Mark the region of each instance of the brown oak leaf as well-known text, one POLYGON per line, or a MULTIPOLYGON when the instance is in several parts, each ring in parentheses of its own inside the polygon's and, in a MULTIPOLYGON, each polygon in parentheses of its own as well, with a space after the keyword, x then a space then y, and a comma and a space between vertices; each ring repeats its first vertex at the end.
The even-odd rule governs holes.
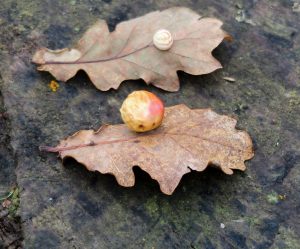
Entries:
POLYGON ((135 185, 135 179, 132 167, 137 165, 159 183, 162 192, 171 195, 179 183, 183 175, 193 170, 202 171, 209 165, 218 166, 225 174, 233 174, 232 169, 246 170, 244 161, 250 159, 254 156, 251 139, 247 132, 235 130, 236 120, 230 117, 218 114, 209 109, 198 109, 192 110, 183 104, 166 108, 163 124, 158 129, 145 133, 136 133, 129 130, 124 124, 103 126, 98 131, 88 130, 82 130, 60 142, 57 147, 42 147, 45 151, 58 152, 62 159, 70 157, 85 165, 88 170, 112 174, 116 177, 117 182, 122 186, 129 187, 135 185))
POLYGON ((90 28, 73 48, 69 49, 53 50, 42 48, 36 52, 33 58, 33 62, 39 65, 38 70, 43 71, 49 71, 57 80, 66 81, 73 77, 80 70, 84 70, 97 88, 103 91, 107 91, 111 88, 117 89, 124 80, 135 79, 143 79, 147 84, 151 84, 168 91, 177 91, 179 87, 179 80, 176 71, 181 70, 194 75, 206 74, 222 67, 220 63, 210 54, 224 39, 230 37, 221 28, 222 24, 220 20, 212 18, 203 18, 188 8, 180 7, 175 7, 162 11, 156 11, 143 16, 118 24, 114 32, 110 33, 106 22, 102 20, 99 21, 90 28), (152 39, 155 32, 160 29, 166 29, 170 31, 174 40, 172 47, 166 51, 158 50, 153 44, 152 39))

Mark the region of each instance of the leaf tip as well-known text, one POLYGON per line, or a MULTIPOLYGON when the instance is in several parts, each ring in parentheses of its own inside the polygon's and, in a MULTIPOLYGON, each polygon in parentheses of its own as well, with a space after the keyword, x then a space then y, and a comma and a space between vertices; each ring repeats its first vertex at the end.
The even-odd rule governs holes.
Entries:
POLYGON ((39 64, 40 65, 45 63, 44 57, 45 51, 48 49, 46 48, 41 48, 39 49, 35 52, 35 53, 32 58, 32 62, 36 64, 39 64))

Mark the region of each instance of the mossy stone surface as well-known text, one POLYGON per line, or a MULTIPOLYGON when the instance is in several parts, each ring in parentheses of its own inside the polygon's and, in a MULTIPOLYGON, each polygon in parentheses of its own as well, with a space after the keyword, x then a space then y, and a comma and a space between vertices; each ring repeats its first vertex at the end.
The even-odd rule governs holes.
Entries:
POLYGON ((16 174, 21 197, 20 213, 23 222, 24 248, 227 248, 300 248, 300 81, 300 13, 295 11, 294 2, 286 0, 267 1, 225 0, 149 1, 93 0, 43 0, 2 0, 0 8, 0 67, 2 79, 1 88, 4 104, 10 120, 8 144, 12 147, 10 171, 16 164, 16 174), (219 113, 237 117, 239 128, 249 132, 255 144, 255 157, 247 163, 247 171, 228 176, 215 169, 209 169, 201 173, 192 173, 185 175, 172 197, 161 193, 157 184, 144 172, 136 168, 136 185, 131 188, 119 187, 113 176, 89 172, 73 160, 66 161, 64 167, 55 154, 39 152, 39 145, 56 145, 59 140, 81 129, 97 128, 103 123, 121 123, 119 111, 122 102, 129 93, 138 89, 145 89, 156 93, 168 106, 183 103, 193 108, 211 108, 219 113), (31 62, 32 55, 41 46, 56 49, 70 46, 76 42, 87 28, 99 18, 106 19, 111 30, 119 22, 142 15, 151 11, 180 5, 189 7, 205 16, 216 17, 224 20, 224 29, 233 35, 233 43, 225 42, 214 51, 214 55, 225 67, 209 75, 193 76, 180 72, 181 89, 175 93, 169 93, 147 85, 142 81, 128 81, 122 84, 120 89, 101 92, 93 86, 86 75, 82 72, 67 83, 60 82, 57 91, 53 92, 48 85, 54 78, 47 73, 38 72, 31 62), (224 81, 223 76, 235 77, 235 82, 224 81))

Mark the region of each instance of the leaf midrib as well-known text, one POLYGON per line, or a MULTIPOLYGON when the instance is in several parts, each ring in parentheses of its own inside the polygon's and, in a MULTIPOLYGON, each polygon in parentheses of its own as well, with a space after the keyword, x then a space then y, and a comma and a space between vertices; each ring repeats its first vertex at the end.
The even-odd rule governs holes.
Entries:
POLYGON ((211 143, 219 145, 238 151, 247 152, 251 150, 251 148, 245 149, 240 149, 236 147, 226 144, 221 143, 204 137, 183 133, 180 134, 176 133, 167 133, 169 132, 163 133, 164 132, 160 133, 159 133, 144 135, 134 137, 125 139, 119 139, 103 141, 96 143, 82 144, 66 147, 56 147, 50 152, 60 152, 69 150, 80 149, 80 148, 98 146, 109 144, 120 143, 125 142, 129 142, 142 138, 156 136, 172 135, 175 136, 184 136, 193 137, 211 143))

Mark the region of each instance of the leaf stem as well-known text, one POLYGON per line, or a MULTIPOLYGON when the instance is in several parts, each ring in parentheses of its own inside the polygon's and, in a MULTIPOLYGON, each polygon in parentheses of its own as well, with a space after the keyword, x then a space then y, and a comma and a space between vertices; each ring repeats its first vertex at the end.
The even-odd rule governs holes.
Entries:
POLYGON ((57 147, 45 146, 41 145, 43 146, 39 146, 39 150, 41 151, 50 152, 59 152, 59 149, 57 147))

